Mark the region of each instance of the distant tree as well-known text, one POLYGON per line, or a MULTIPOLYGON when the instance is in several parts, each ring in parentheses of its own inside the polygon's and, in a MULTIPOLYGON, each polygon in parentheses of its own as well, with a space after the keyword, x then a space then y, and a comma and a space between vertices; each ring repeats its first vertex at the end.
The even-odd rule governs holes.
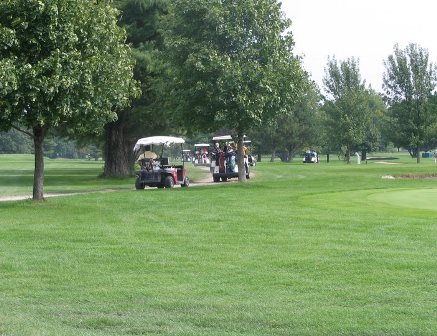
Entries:
MULTIPOLYGON (((78 140, 66 137, 50 134, 46 138, 44 144, 44 152, 48 157, 53 158, 63 158, 76 159, 80 158, 84 159, 91 155, 94 159, 95 158, 97 150, 94 145, 89 144, 83 145, 78 140)), ((101 156, 101 154, 97 154, 97 156, 101 156)))
POLYGON ((254 129, 250 132, 258 150, 264 153, 270 152, 272 162, 276 156, 280 157, 281 161, 288 162, 299 152, 309 148, 317 149, 320 145, 319 137, 321 133, 321 128, 319 114, 319 108, 320 96, 315 83, 308 83, 306 92, 300 97, 287 113, 283 113, 279 115, 273 120, 268 123, 261 124, 261 127, 254 129))
POLYGON ((274 136, 276 143, 281 145, 282 149, 281 161, 289 161, 300 151, 307 149, 317 149, 320 145, 319 136, 321 132, 318 115, 319 111, 319 96, 314 82, 313 85, 309 85, 306 93, 300 97, 289 113, 281 115, 276 119, 277 128, 274 136))
POLYGON ((7 132, 0 132, 0 153, 13 154, 29 154, 33 153, 33 144, 31 139, 25 134, 14 129, 12 129, 7 132))
POLYGON ((323 109, 325 113, 325 129, 327 142, 329 148, 343 148, 346 160, 349 164, 352 150, 362 149, 367 150, 370 143, 376 142, 375 125, 375 115, 379 107, 376 103, 376 95, 366 88, 365 83, 361 78, 359 67, 359 61, 353 58, 338 62, 335 58, 329 58, 323 81, 326 94, 323 109))
MULTIPOLYGON (((425 135, 425 150, 435 150, 437 147, 437 118, 433 119, 432 124, 427 127, 425 135)), ((435 116, 437 116, 437 92, 435 92, 429 97, 428 104, 428 108, 430 109, 430 113, 435 116)))
POLYGON ((129 103, 129 99, 136 90, 132 76, 133 63, 128 46, 124 44, 125 38, 124 30, 117 26, 117 11, 109 6, 106 1, 68 0, 2 0, 0 4, 0 32, 1 36, 0 61, 2 81, 5 85, 0 85, 0 127, 5 130, 16 128, 31 136, 34 142, 35 164, 33 195, 34 200, 43 200, 44 170, 44 140, 50 129, 62 128, 77 132, 99 132, 105 123, 116 118, 115 109, 125 106, 129 103))
MULTIPOLYGON (((277 142, 276 132, 278 124, 277 123, 277 119, 274 119, 267 123, 264 123, 257 127, 251 129, 249 136, 252 141, 252 148, 256 149, 257 159, 258 163, 262 161, 262 154, 271 154, 271 161, 273 162, 276 156, 276 149, 281 146, 277 142)), ((252 153, 253 156, 256 153, 252 153)))
POLYGON ((411 43, 404 49, 400 49, 398 45, 394 45, 394 54, 389 56, 384 63, 385 67, 385 72, 383 76, 383 83, 384 97, 389 106, 389 115, 390 125, 393 130, 393 138, 409 150, 411 155, 416 157, 417 163, 420 163, 420 149, 425 143, 426 134, 428 133, 428 128, 433 125, 437 117, 433 110, 429 104, 429 99, 436 87, 437 74, 435 65, 429 61, 429 54, 427 50, 422 48, 416 44, 411 43))
POLYGON ((172 65, 170 76, 170 94, 184 126, 204 131, 213 131, 222 127, 233 129, 238 137, 238 155, 239 181, 245 181, 243 154, 243 137, 247 132, 282 113, 289 111, 300 95, 306 78, 298 58, 293 55, 294 44, 290 28, 291 23, 281 12, 280 3, 275 0, 227 0, 223 1, 209 0, 174 0, 172 4, 172 15, 169 15, 165 29, 166 46, 165 55, 172 65))
POLYGON ((356 150, 361 151, 361 159, 365 161, 367 157, 367 153, 376 150, 381 149, 382 143, 382 133, 384 126, 383 119, 384 121, 387 111, 387 110, 383 100, 381 96, 370 88, 367 92, 367 97, 365 98, 367 102, 367 108, 369 113, 365 121, 367 128, 365 135, 362 142, 357 144, 356 150))

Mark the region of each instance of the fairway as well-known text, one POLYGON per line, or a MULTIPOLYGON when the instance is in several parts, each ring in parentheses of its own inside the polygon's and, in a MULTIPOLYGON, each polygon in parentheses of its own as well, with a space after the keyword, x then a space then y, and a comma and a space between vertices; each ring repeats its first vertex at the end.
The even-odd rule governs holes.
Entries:
MULTIPOLYGON (((334 160, 317 164, 289 163, 262 161, 254 168, 255 177, 245 184, 223 183, 186 188, 134 190, 134 178, 113 180, 98 178, 102 163, 76 160, 47 160, 47 189, 51 192, 80 192, 68 197, 50 197, 45 202, 19 201, 0 202, 0 335, 17 336, 49 335, 58 336, 82 335, 91 336, 153 335, 188 336, 391 335, 437 335, 437 245, 437 213, 432 205, 436 197, 437 183, 430 179, 382 179, 383 175, 430 174, 436 169, 432 159, 419 165, 405 156, 398 165, 350 165, 334 160), (428 204, 430 208, 419 208, 421 204, 428 204)), ((31 157, 0 155, 1 194, 25 194, 29 188, 31 157)), ((190 165, 189 169, 194 181, 206 178, 202 171, 190 165)))
POLYGON ((437 211, 437 189, 413 189, 409 190, 403 190, 387 191, 374 194, 370 195, 369 199, 380 202, 382 202, 401 207, 416 208, 421 209, 425 209, 437 211))

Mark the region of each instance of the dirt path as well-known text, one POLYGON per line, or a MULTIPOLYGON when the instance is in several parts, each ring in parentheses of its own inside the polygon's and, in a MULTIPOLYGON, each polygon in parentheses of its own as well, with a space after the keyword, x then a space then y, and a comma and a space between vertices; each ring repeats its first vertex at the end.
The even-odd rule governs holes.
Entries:
MULTIPOLYGON (((113 192, 117 190, 103 190, 101 191, 96 191, 82 192, 62 193, 44 193, 44 198, 57 197, 61 197, 78 195, 85 194, 101 192, 101 193, 106 192, 113 192)), ((0 202, 9 201, 30 200, 32 199, 32 195, 7 195, 5 196, 0 196, 0 202)))
MULTIPOLYGON (((83 192, 61 193, 45 193, 44 196, 45 198, 56 197, 61 197, 79 195, 83 194, 98 193, 116 192, 118 190, 112 189, 108 189, 106 190, 95 191, 83 192)), ((32 195, 5 195, 0 197, 0 202, 11 201, 30 200, 32 199, 32 195)), ((211 176, 206 177, 206 178, 190 182, 190 187, 194 187, 210 185, 219 185, 223 183, 214 183, 211 176)), ((238 181, 238 179, 233 179, 228 181, 224 183, 234 183, 238 181)), ((254 177, 256 175, 251 171, 251 177, 254 177)), ((154 190, 156 188, 150 188, 150 190, 154 190)), ((180 187, 179 185, 174 187, 180 187)))
MULTIPOLYGON (((91 191, 85 192, 60 193, 44 193, 44 198, 57 197, 62 197, 94 193, 101 193, 116 192, 117 190, 110 189, 112 190, 91 191)), ((0 202, 13 201, 28 200, 32 200, 32 195, 5 195, 0 197, 0 202)), ((190 182, 190 187, 193 187, 209 185, 215 185, 210 179, 204 179, 194 182, 190 182)), ((149 188, 152 190, 156 188, 149 188)), ((178 185, 174 187, 179 187, 178 185)), ((122 190, 125 191, 127 190, 122 190)))

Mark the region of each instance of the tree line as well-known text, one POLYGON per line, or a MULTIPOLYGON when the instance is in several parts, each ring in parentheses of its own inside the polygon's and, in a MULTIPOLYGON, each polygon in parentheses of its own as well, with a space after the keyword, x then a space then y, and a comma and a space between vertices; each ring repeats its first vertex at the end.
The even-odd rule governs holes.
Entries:
MULTIPOLYGON (((333 56, 328 59, 322 88, 317 87, 303 67, 301 57, 295 54, 291 22, 282 12, 280 2, 273 0, 130 0, 108 1, 68 0, 5 0, 0 3, 0 130, 17 130, 32 139, 35 158, 34 199, 43 199, 44 163, 44 143, 54 136, 86 143, 102 143, 105 176, 130 176, 134 162, 132 146, 139 137, 163 134, 176 134, 194 138, 225 128, 233 132, 241 146, 245 135, 252 137, 258 153, 272 153, 287 162, 304 149, 314 148, 323 153, 343 153, 347 162, 354 151, 365 153, 391 144, 408 149, 419 162, 421 149, 434 147, 437 134, 436 85, 436 66, 430 61, 427 50, 413 43, 402 49, 397 45, 385 62, 383 93, 373 91, 361 76, 357 58, 338 60, 333 56)), ((242 173, 238 180, 245 181, 242 173)))

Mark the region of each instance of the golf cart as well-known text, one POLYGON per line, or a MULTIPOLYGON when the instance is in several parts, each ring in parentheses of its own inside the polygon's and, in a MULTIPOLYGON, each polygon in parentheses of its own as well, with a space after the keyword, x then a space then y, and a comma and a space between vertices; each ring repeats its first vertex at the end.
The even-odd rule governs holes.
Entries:
POLYGON ((210 145, 206 143, 197 143, 199 144, 194 144, 195 150, 195 155, 194 162, 193 162, 195 166, 210 166, 209 149, 210 145))
POLYGON ((184 142, 185 142, 183 138, 168 136, 151 136, 153 137, 142 138, 138 140, 134 147, 134 153, 136 160, 140 165, 140 170, 136 171, 135 189, 144 189, 145 186, 163 188, 173 188, 175 184, 179 184, 183 187, 189 187, 189 180, 186 174, 186 170, 184 164, 184 159, 182 159, 182 165, 177 165, 169 164, 169 158, 163 156, 164 152, 164 147, 168 147, 174 144, 181 144, 181 150, 184 142), (161 146, 161 152, 160 157, 152 151, 155 146, 161 146))
POLYGON ((318 163, 319 161, 319 157, 317 153, 318 152, 308 150, 308 151, 305 152, 303 159, 303 163, 318 163))
MULTIPOLYGON (((226 135, 224 136, 219 136, 213 137, 214 146, 211 157, 210 170, 212 174, 214 182, 220 182, 220 180, 224 182, 231 178, 238 178, 237 147, 236 149, 235 143, 230 135, 226 135)), ((250 178, 250 170, 247 155, 244 156, 244 163, 247 180, 250 178)))

